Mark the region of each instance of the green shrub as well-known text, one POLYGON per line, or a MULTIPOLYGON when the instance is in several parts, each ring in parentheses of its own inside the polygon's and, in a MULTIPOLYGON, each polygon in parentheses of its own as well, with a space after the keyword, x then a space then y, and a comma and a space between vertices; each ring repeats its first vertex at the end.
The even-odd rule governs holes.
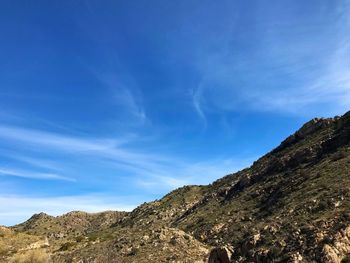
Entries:
POLYGON ((60 249, 62 251, 66 251, 70 249, 72 246, 73 248, 74 243, 70 242, 67 242, 63 244, 62 245, 60 249))

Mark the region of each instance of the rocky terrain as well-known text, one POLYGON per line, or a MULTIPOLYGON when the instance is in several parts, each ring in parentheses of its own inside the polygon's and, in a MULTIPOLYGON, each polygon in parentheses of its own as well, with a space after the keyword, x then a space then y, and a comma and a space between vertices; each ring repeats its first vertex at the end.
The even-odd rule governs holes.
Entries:
POLYGON ((72 212, 62 216, 54 217, 44 214, 37 214, 22 224, 9 228, 0 228, 0 262, 7 262, 192 262, 228 263, 236 262, 350 262, 350 112, 340 117, 325 119, 313 119, 281 143, 278 147, 255 162, 252 166, 237 173, 228 175, 208 186, 188 186, 175 190, 159 200, 141 205, 130 213, 122 212, 108 212, 92 214, 81 212, 72 212))

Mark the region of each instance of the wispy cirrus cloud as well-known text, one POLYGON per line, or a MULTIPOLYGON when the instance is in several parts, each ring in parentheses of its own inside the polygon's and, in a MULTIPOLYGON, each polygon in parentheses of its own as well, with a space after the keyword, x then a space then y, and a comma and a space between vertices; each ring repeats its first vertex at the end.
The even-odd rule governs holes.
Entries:
POLYGON ((52 173, 38 172, 26 170, 21 170, 10 168, 5 167, 3 168, 0 167, 0 175, 5 176, 11 176, 25 178, 31 179, 50 180, 58 180, 71 181, 75 181, 75 179, 73 178, 66 177, 58 174, 52 173))
POLYGON ((269 15, 277 16, 278 9, 267 12, 264 4, 256 10, 255 18, 256 22, 251 32, 227 30, 222 47, 208 53, 206 57, 198 56, 196 64, 202 78, 192 95, 194 108, 202 120, 209 112, 229 112, 242 111, 274 112, 297 115, 304 115, 307 111, 309 115, 319 114, 332 115, 342 113, 350 108, 350 64, 348 59, 350 55, 350 25, 349 21, 350 9, 348 0, 334 4, 336 8, 331 10, 320 7, 319 12, 322 20, 308 20, 304 21, 294 20, 295 15, 293 10, 285 19, 269 21, 269 15), (236 46, 247 36, 256 40, 252 49, 250 49, 250 43, 246 43, 246 47, 236 46), (333 23, 327 23, 328 19, 333 23), (235 47, 241 49, 235 51, 235 47))
POLYGON ((119 197, 89 194, 90 195, 54 196, 47 196, 35 197, 23 195, 0 195, 0 212, 1 224, 6 225, 13 225, 17 223, 21 223, 35 213, 44 212, 50 215, 57 216, 72 211, 99 212, 109 210, 126 211, 130 211, 135 208, 137 204, 131 202, 136 202, 134 197, 119 197))
POLYGON ((95 71, 94 74, 99 81, 104 84, 111 94, 112 99, 114 103, 118 108, 119 112, 121 110, 126 112, 129 116, 129 120, 130 122, 130 117, 143 124, 147 119, 147 117, 143 106, 141 96, 138 94, 134 94, 136 93, 134 81, 130 80, 132 78, 128 77, 128 81, 122 80, 126 78, 125 73, 123 75, 115 73, 99 73, 95 71), (135 88, 128 87, 130 86, 135 88))
POLYGON ((0 156, 2 156, 13 160, 18 161, 21 163, 27 164, 32 167, 42 168, 46 170, 55 171, 59 171, 61 170, 60 166, 57 162, 50 160, 46 158, 37 158, 26 156, 22 154, 13 152, 14 151, 8 151, 0 150, 0 156))
POLYGON ((20 142, 33 145, 39 145, 44 147, 36 149, 40 150, 53 149, 65 152, 85 154, 93 154, 115 159, 124 162, 128 163, 128 160, 137 160, 140 162, 145 162, 151 159, 157 159, 161 160, 161 157, 155 157, 150 154, 140 154, 122 149, 121 145, 128 142, 128 139, 117 140, 113 139, 79 138, 72 136, 59 134, 45 131, 22 128, 14 126, 0 126, 0 137, 12 140, 12 142, 20 142))
POLYGON ((225 175, 233 173, 250 166, 256 158, 252 156, 248 158, 215 158, 209 161, 194 162, 190 163, 177 160, 173 160, 173 164, 159 169, 154 173, 148 174, 148 177, 138 177, 137 183, 147 188, 159 187, 162 185, 167 185, 175 188, 180 186, 193 184, 200 185, 208 184, 225 175))
POLYGON ((118 54, 115 49, 112 49, 108 47, 98 48, 99 55, 104 58, 102 64, 99 69, 95 66, 88 66, 87 69, 96 80, 100 83, 100 87, 104 89, 107 95, 106 97, 106 101, 114 106, 116 112, 118 112, 117 116, 124 120, 126 118, 130 124, 143 124, 148 121, 143 102, 142 94, 138 84, 134 76, 127 70, 127 66, 120 61, 118 54))
MULTIPOLYGON (((132 141, 89 138, 78 138, 67 135, 37 130, 21 128, 14 126, 0 126, 0 138, 6 139, 6 143, 16 147, 22 147, 28 144, 32 150, 34 148, 38 157, 32 158, 23 157, 23 153, 13 154, 9 157, 38 166, 46 166, 47 158, 43 158, 43 165, 40 164, 40 154, 48 152, 53 156, 58 153, 68 153, 73 163, 85 156, 90 157, 96 162, 98 161, 104 163, 111 169, 117 172, 127 171, 135 176, 130 179, 137 184, 148 188, 153 187, 167 189, 172 189, 187 184, 202 184, 207 183, 219 177, 242 168, 250 164, 251 159, 247 160, 237 160, 219 159, 208 162, 191 162, 183 160, 177 157, 147 151, 127 146, 132 141)), ((68 179, 54 172, 42 173, 11 170, 4 170, 8 175, 42 179, 68 179)), ((59 171, 64 173, 66 164, 66 160, 59 159, 55 161, 55 166, 60 168, 59 171)), ((47 168, 50 170, 50 162, 47 168)))

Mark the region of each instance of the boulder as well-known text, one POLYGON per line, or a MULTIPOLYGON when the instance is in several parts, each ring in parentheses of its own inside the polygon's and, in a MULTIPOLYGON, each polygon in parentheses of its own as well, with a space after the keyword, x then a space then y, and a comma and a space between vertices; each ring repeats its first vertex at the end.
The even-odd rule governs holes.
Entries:
POLYGON ((229 263, 231 262, 230 258, 231 259, 232 252, 229 248, 225 247, 219 247, 212 249, 209 256, 209 260, 208 263, 229 263))

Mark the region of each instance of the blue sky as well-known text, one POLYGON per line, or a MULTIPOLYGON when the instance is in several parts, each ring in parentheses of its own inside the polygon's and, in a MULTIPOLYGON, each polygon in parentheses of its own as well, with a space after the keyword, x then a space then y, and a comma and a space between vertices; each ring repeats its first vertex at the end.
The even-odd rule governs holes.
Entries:
POLYGON ((185 184, 205 184, 249 165, 257 158, 273 148, 308 120, 317 116, 325 117, 342 114, 350 108, 350 2, 343 0, 312 0, 226 1, 199 0, 71 1, 3 1, 0 5, 0 224, 10 225, 23 221, 34 213, 42 211, 55 215, 73 210, 98 211, 109 209, 118 210, 129 210, 143 202, 159 198, 169 191, 185 184))

